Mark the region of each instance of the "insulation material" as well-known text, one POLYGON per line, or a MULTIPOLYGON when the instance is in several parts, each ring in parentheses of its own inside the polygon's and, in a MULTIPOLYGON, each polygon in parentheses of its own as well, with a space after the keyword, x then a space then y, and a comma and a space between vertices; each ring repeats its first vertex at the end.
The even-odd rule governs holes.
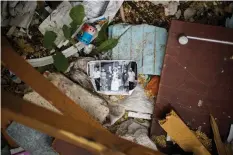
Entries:
POLYGON ((161 126, 167 133, 183 150, 187 152, 194 152, 195 155, 211 155, 198 139, 195 135, 178 116, 174 111, 171 111, 166 117, 166 119, 162 120, 159 122, 161 126))

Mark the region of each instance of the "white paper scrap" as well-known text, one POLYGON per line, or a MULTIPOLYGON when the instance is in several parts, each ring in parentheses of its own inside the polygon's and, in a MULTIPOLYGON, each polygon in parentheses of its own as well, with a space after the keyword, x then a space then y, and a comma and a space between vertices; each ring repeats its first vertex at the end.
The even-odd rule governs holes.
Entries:
POLYGON ((128 112, 128 117, 139 118, 144 119, 151 120, 151 115, 149 114, 140 113, 136 112, 128 112))

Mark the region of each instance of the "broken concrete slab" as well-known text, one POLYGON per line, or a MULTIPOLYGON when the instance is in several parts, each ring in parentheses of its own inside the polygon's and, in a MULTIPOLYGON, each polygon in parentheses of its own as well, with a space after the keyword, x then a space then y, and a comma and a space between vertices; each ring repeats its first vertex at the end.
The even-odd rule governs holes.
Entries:
POLYGON ((86 111, 95 119, 101 123, 103 123, 106 119, 106 118, 109 114, 109 109, 107 106, 107 102, 103 99, 87 90, 80 86, 76 84, 64 76, 60 74, 56 73, 51 73, 47 75, 49 76, 48 77, 54 85, 58 87, 58 89, 68 96, 69 97, 76 103, 78 104, 86 111))
POLYGON ((93 61, 96 59, 92 57, 80 57, 73 63, 72 68, 74 70, 79 69, 85 73, 87 74, 87 66, 88 62, 93 61))
POLYGON ((28 101, 39 106, 41 106, 47 109, 57 113, 62 114, 61 112, 52 105, 50 103, 37 93, 38 92, 33 91, 33 92, 28 93, 24 95, 23 99, 24 99, 28 101))
POLYGON ((70 78, 74 81, 81 85, 82 87, 87 89, 93 91, 94 89, 90 80, 87 74, 86 74, 82 71, 78 69, 76 70, 71 70, 70 73, 70 78))

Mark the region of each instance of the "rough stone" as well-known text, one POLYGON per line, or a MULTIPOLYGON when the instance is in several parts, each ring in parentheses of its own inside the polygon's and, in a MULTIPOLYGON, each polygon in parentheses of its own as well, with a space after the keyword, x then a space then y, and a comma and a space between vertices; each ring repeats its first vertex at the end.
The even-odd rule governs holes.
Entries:
POLYGON ((178 10, 175 15, 177 19, 179 19, 181 15, 181 10, 178 10))
POLYGON ((76 70, 71 70, 70 73, 71 74, 70 77, 71 79, 79 84, 83 87, 89 90, 94 90, 94 89, 89 77, 82 71, 78 69, 76 70))
POLYGON ((192 8, 187 8, 184 12, 184 16, 185 20, 189 20, 190 19, 196 14, 196 10, 192 8))
POLYGON ((94 61, 95 59, 96 58, 88 57, 80 57, 74 62, 73 67, 74 71, 75 69, 79 69, 85 73, 87 73, 87 63, 90 61, 94 61))
POLYGON ((171 2, 167 5, 164 6, 165 16, 174 15, 177 11, 179 4, 179 2, 171 1, 173 2, 171 2))

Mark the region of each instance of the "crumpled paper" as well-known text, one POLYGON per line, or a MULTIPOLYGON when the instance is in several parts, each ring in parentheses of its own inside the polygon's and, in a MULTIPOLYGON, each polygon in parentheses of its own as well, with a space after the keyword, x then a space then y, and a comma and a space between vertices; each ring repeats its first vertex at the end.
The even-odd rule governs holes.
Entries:
POLYGON ((153 100, 149 99, 146 95, 143 88, 138 84, 135 88, 132 94, 125 99, 120 103, 126 110, 131 111, 144 113, 153 114, 154 105, 153 104, 153 100))

